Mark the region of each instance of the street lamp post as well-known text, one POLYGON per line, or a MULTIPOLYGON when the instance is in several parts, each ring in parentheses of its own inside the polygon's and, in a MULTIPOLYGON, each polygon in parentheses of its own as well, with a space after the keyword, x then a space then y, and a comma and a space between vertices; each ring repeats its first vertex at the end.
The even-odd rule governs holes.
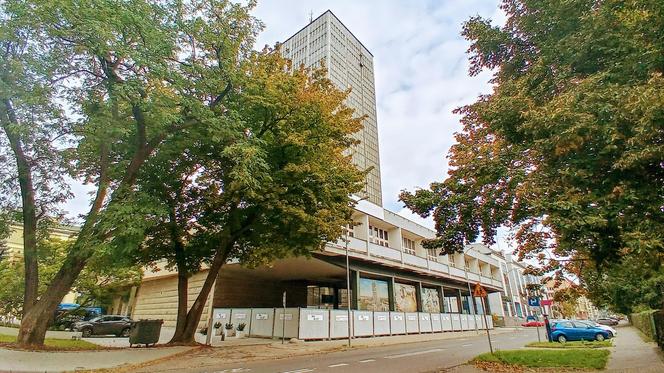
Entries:
POLYGON ((348 249, 349 243, 349 227, 345 227, 345 253, 346 275, 346 288, 347 294, 346 292, 347 302, 347 321, 348 343, 348 347, 351 347, 351 304, 350 283, 349 255, 349 247, 348 249))

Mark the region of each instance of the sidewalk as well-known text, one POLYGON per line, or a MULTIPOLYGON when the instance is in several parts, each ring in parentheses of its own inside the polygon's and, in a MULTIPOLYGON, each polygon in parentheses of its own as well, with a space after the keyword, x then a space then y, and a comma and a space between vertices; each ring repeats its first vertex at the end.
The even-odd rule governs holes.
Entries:
POLYGON ((639 334, 638 330, 630 325, 619 327, 617 336, 614 340, 615 347, 611 349, 611 356, 607 368, 607 372, 631 372, 635 373, 658 372, 664 372, 664 362, 662 359, 662 353, 657 345, 651 342, 645 342, 639 334))
POLYGON ((159 359, 188 351, 193 347, 183 347, 155 348, 142 348, 115 350, 99 351, 48 352, 44 351, 24 351, 4 349, 0 348, 0 372, 55 372, 111 368, 144 363, 150 361, 159 359))

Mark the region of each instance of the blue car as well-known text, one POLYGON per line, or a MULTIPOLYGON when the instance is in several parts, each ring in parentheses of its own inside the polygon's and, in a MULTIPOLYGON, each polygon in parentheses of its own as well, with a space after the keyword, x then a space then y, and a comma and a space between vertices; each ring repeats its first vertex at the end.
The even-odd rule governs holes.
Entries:
POLYGON ((576 341, 585 340, 590 341, 594 340, 601 341, 611 338, 611 334, 607 331, 603 329, 580 322, 576 322, 568 320, 557 320, 551 323, 551 336, 552 340, 564 343, 567 341, 576 341))

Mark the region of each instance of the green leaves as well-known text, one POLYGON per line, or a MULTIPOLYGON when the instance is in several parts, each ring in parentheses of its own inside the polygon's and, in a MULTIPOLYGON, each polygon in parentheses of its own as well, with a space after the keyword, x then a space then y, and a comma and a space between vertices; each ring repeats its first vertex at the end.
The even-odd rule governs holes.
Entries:
POLYGON ((649 253, 651 260, 662 261, 664 224, 662 207, 664 202, 664 130, 662 114, 664 87, 662 79, 664 27, 664 5, 658 1, 570 1, 551 3, 522 0, 504 2, 502 6, 509 16, 504 27, 492 26, 488 20, 473 17, 464 26, 463 34, 470 42, 471 75, 486 69, 494 71, 494 92, 458 110, 464 126, 450 152, 451 175, 444 182, 432 184, 428 191, 402 192, 401 199, 414 211, 423 215, 432 214, 437 224, 438 238, 426 244, 452 253, 482 235, 485 242, 491 242, 498 226, 513 228, 520 257, 540 258, 548 270, 568 270, 576 275, 589 266, 606 267, 635 252, 649 253), (551 255, 579 259, 571 262, 548 262, 551 255))

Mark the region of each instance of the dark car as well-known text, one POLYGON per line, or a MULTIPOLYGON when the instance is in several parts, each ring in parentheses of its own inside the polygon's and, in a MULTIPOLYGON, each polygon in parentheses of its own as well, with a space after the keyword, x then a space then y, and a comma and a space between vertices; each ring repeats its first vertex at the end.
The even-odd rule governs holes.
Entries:
POLYGON ((616 320, 612 318, 601 318, 597 320, 597 324, 598 323, 602 325, 614 326, 618 325, 619 322, 616 320))
POLYGON ((112 315, 106 315, 102 316, 96 317, 88 321, 80 321, 73 324, 73 329, 81 332, 83 337, 89 337, 93 335, 113 335, 125 337, 129 337, 132 320, 128 316, 112 315))

